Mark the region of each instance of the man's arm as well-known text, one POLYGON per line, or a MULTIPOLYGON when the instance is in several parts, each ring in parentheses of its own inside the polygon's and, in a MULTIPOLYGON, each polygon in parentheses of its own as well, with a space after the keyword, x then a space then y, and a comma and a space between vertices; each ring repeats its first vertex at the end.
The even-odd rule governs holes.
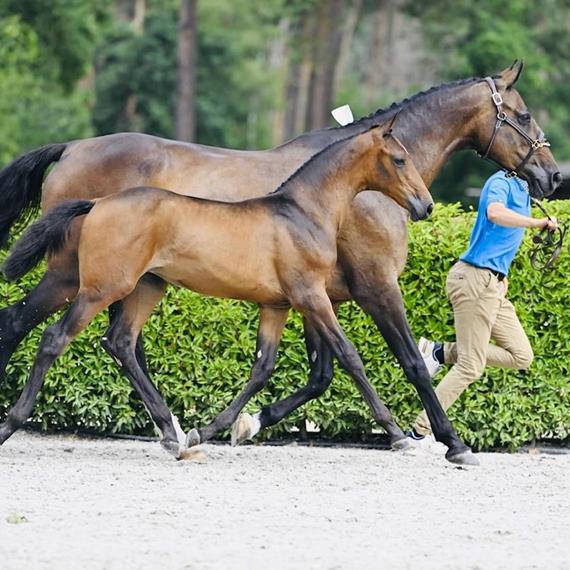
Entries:
POLYGON ((499 225, 507 227, 518 227, 542 229, 546 228, 553 232, 558 226, 556 220, 547 218, 535 218, 529 217, 519 214, 508 208, 501 202, 493 202, 487 206, 487 216, 490 222, 499 225))

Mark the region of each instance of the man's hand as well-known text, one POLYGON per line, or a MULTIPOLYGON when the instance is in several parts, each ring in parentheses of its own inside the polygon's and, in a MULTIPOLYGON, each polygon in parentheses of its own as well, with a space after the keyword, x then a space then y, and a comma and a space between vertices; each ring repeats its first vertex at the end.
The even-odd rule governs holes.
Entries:
POLYGON ((555 231, 558 227, 558 223, 556 218, 549 218, 545 217, 545 218, 536 219, 537 224, 536 227, 540 229, 546 229, 551 232, 555 231))

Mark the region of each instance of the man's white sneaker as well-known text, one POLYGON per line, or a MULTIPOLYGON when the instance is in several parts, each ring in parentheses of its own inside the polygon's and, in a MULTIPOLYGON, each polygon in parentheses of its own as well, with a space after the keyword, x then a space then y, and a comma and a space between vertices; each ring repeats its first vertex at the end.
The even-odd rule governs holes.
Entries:
POLYGON ((427 339, 423 337, 421 337, 418 343, 418 348, 423 358, 424 362, 432 379, 443 366, 438 360, 435 355, 435 351, 438 346, 435 342, 427 339))
POLYGON ((410 435, 409 434, 408 439, 412 446, 423 451, 435 454, 445 454, 447 450, 446 446, 440 442, 438 442, 432 434, 429 434, 419 439, 410 435))

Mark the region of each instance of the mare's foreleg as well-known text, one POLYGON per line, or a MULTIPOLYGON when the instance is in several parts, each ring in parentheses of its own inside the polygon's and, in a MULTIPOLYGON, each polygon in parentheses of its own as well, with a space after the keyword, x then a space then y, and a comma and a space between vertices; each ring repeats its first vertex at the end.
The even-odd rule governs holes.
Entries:
POLYGON ((373 292, 368 287, 361 285, 355 280, 352 292, 355 300, 367 313, 371 315, 402 368, 407 378, 415 387, 424 406, 433 429, 433 433, 437 440, 448 446, 447 459, 453 462, 463 464, 474 464, 476 460, 471 451, 459 438, 436 397, 429 374, 411 332, 407 319, 400 289, 397 282, 377 284, 373 292))
POLYGON ((180 427, 178 420, 171 412, 147 373, 138 360, 136 353, 137 339, 139 339, 141 330, 154 308, 163 296, 166 285, 159 277, 148 275, 141 279, 131 294, 122 301, 120 305, 116 304, 112 323, 103 338, 102 345, 121 367, 122 371, 127 377, 143 402, 161 436, 161 445, 174 456, 178 458, 185 447, 185 434, 180 427))
POLYGON ((188 446, 193 446, 212 438, 215 434, 228 427, 235 421, 239 413, 251 398, 264 387, 272 373, 275 365, 277 350, 288 315, 288 309, 278 309, 262 307, 260 311, 260 317, 256 345, 256 360, 252 368, 249 380, 244 388, 225 410, 216 416, 212 422, 203 428, 193 429, 189 432, 187 440, 188 446))
POLYGON ((4 443, 16 430, 24 424, 31 415, 35 401, 44 381, 47 372, 55 360, 79 332, 84 329, 94 316, 108 304, 97 294, 92 295, 86 294, 78 296, 66 313, 58 322, 46 328, 41 339, 37 355, 28 380, 16 404, 10 409, 4 422, 0 427, 0 444, 4 443))

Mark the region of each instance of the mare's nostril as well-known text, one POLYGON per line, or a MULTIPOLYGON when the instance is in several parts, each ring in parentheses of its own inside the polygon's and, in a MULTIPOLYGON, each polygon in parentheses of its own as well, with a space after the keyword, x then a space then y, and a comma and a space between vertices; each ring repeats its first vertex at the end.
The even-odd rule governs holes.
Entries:
POLYGON ((562 183, 563 179, 563 177, 559 171, 557 171, 557 172, 553 174, 551 178, 553 187, 556 188, 562 183))
POLYGON ((434 208, 434 204, 432 203, 428 206, 427 211, 427 215, 431 215, 431 212, 432 214, 434 208))

